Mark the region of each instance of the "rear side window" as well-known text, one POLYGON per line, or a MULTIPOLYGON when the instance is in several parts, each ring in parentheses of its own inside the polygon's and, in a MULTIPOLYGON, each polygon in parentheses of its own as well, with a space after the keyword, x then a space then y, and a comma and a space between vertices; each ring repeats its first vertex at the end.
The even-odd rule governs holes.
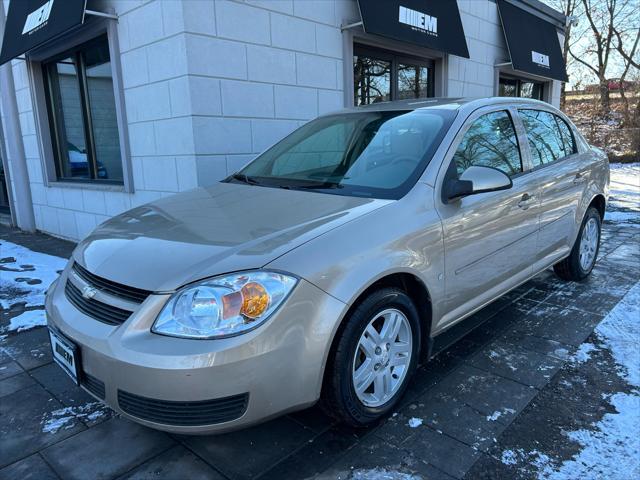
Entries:
POLYGON ((533 168, 553 162, 565 156, 565 140, 556 120, 556 116, 546 111, 534 110, 519 110, 528 138, 532 158, 533 168))
POLYGON ((560 117, 556 115, 554 115, 562 136, 564 147, 564 155, 569 156, 577 151, 574 137, 570 128, 566 122, 560 117))
POLYGON ((480 166, 491 167, 501 170, 506 174, 512 176, 522 172, 522 162, 516 134, 510 115, 507 111, 498 111, 483 115, 474 121, 468 129, 454 154, 458 175, 462 174, 470 166, 480 166))

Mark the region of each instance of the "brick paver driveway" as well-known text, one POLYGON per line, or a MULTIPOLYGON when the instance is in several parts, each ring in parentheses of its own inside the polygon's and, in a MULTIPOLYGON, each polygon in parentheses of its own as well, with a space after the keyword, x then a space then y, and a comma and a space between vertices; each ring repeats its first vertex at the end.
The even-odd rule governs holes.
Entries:
MULTIPOLYGON (((605 223, 600 260, 592 276, 582 284, 561 283, 549 270, 476 314, 488 321, 419 370, 396 415, 376 427, 361 431, 347 430, 333 423, 316 408, 292 414, 247 430, 219 436, 177 436, 151 430, 114 415, 96 405, 93 399, 75 386, 51 360, 46 327, 5 334, 0 342, 0 479, 95 478, 241 479, 258 478, 368 478, 387 471, 387 478, 528 478, 532 472, 504 460, 504 449, 518 444, 570 458, 575 449, 560 432, 585 426, 605 415, 607 392, 625 388, 615 373, 615 365, 604 353, 594 360, 579 365, 572 353, 589 338, 597 324, 640 278, 639 257, 640 229, 632 225, 605 223), (409 427, 411 418, 423 420, 421 425, 409 427)), ((40 235, 23 235, 5 228, 0 231, 0 239, 67 257, 73 245, 40 235)), ((3 310, 2 327, 6 327, 16 311, 3 310)))

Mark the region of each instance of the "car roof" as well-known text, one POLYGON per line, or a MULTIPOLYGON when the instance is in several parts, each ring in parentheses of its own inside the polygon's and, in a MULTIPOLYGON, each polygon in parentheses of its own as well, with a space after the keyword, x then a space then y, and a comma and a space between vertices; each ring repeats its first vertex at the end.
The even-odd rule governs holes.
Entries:
POLYGON ((459 110, 464 107, 468 107, 472 110, 482 107, 502 104, 509 105, 518 105, 529 104, 547 108, 552 107, 550 104, 537 100, 529 99, 518 97, 485 97, 481 98, 467 97, 432 97, 428 98, 409 99, 374 103, 369 105, 349 108, 330 113, 343 113, 369 111, 401 111, 431 109, 440 109, 459 110))

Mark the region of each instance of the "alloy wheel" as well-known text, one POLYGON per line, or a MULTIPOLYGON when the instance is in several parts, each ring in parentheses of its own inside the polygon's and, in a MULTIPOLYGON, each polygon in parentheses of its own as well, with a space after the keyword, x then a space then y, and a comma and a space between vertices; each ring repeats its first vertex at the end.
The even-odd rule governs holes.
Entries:
POLYGON ((579 259, 581 268, 586 272, 590 270, 595 260, 599 236, 598 225, 595 218, 590 218, 585 225, 582 232, 579 250, 579 259))

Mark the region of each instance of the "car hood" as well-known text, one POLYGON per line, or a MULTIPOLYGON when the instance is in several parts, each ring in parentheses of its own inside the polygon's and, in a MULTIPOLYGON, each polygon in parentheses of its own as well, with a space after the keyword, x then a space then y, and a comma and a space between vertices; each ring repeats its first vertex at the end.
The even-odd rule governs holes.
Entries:
POLYGON ((101 225, 75 249, 73 258, 92 273, 115 282, 151 291, 172 291, 187 283, 218 274, 262 267, 287 252, 330 230, 389 203, 390 201, 229 183, 219 183, 213 186, 177 194, 133 209, 109 220, 101 225))

